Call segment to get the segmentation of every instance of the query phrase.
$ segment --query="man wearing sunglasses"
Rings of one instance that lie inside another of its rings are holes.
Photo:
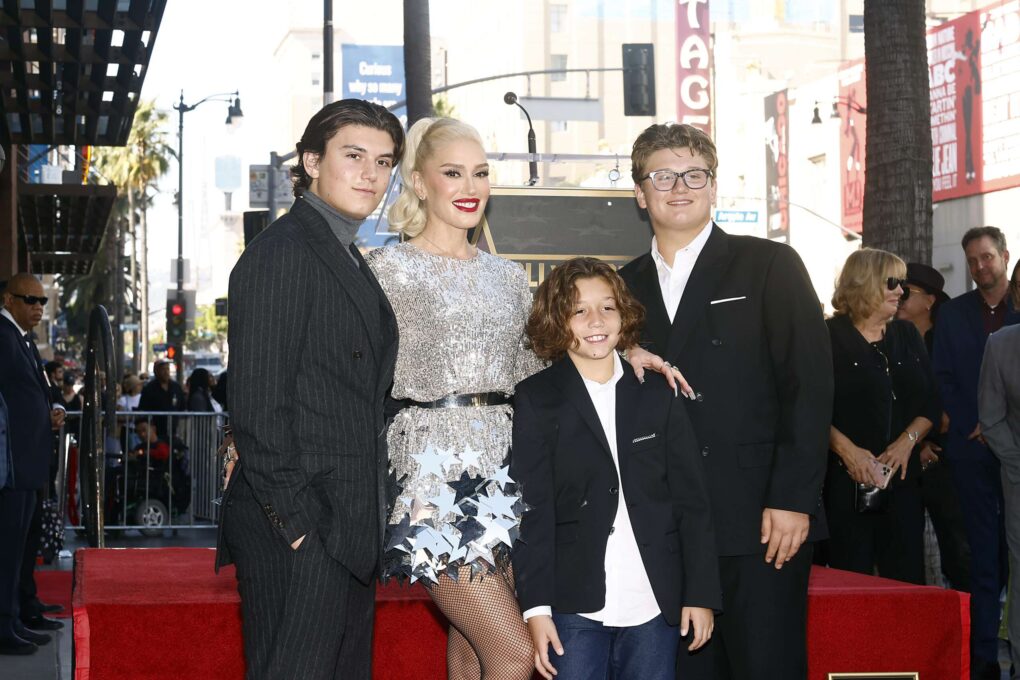
[[[3,308],[0,313],[0,392],[8,410],[8,433],[11,446],[11,469],[4,486],[0,491],[0,654],[30,654],[51,640],[49,635],[26,628],[21,619],[19,596],[19,579],[23,560],[34,559],[34,555],[26,554],[26,542],[39,491],[48,483],[53,428],[62,422],[63,410],[51,408],[49,387],[42,370],[41,360],[31,336],[32,329],[41,321],[46,300],[41,283],[31,274],[16,274],[8,283],[3,295]]]
[[[833,377],[829,338],[820,306],[802,262],[790,247],[761,239],[728,235],[712,223],[717,159],[714,143],[705,133],[687,124],[652,125],[638,137],[631,156],[637,203],[649,214],[654,234],[650,251],[621,269],[622,277],[648,312],[641,346],[678,366],[696,393],[686,405],[700,445],[712,501],[723,594],[723,614],[717,618],[714,638],[698,652],[679,654],[679,678],[761,680],[806,678],[806,589],[812,550],[803,543],[823,538],[821,495],[832,410]]]

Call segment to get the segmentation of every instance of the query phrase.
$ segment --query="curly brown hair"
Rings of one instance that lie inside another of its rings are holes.
[[[624,349],[637,345],[645,317],[645,309],[628,290],[623,280],[611,265],[591,257],[578,257],[567,261],[552,271],[539,286],[526,327],[531,348],[540,359],[547,361],[557,360],[577,343],[569,324],[578,293],[576,284],[579,279],[602,278],[612,290],[621,318],[621,326],[618,347]]]

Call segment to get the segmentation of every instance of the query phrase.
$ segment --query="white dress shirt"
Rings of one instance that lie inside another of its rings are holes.
[[[674,319],[681,299],[695,264],[701,252],[711,233],[713,223],[709,221],[697,236],[685,247],[677,251],[672,263],[667,263],[659,251],[656,237],[652,238],[651,255],[656,267],[662,298],[671,323]]]
[[[631,524],[622,483],[620,482],[617,511],[612,531],[608,538],[605,560],[606,594],[604,609],[579,615],[611,627],[630,627],[646,623],[661,614],[645,569]],[[619,356],[613,352],[614,373],[611,379],[603,384],[583,377],[583,382],[590,396],[607,439],[618,476],[620,468],[616,435],[616,385],[624,373]],[[525,620],[537,615],[551,615],[551,606],[537,606],[524,612]]]

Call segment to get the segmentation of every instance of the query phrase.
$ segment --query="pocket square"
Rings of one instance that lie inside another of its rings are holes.
[[[720,299],[711,301],[710,304],[713,305],[730,302],[744,300],[746,299],[746,296],[740,296],[734,297]]]
[[[637,437],[632,440],[632,444],[637,443],[655,438],[657,436],[656,433],[646,435]]]

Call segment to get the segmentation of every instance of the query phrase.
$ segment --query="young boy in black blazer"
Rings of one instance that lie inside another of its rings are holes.
[[[642,384],[615,348],[635,345],[645,313],[611,266],[591,258],[577,258],[560,265],[541,285],[526,329],[535,353],[553,364],[516,386],[510,475],[520,484],[527,508],[513,552],[517,596],[536,647],[536,668],[545,678],[605,677],[673,680],[679,639],[683,637],[692,651],[710,639],[721,600],[717,558],[707,490],[693,432],[683,406],[659,375],[650,375]],[[558,656],[550,659],[550,645]]]

